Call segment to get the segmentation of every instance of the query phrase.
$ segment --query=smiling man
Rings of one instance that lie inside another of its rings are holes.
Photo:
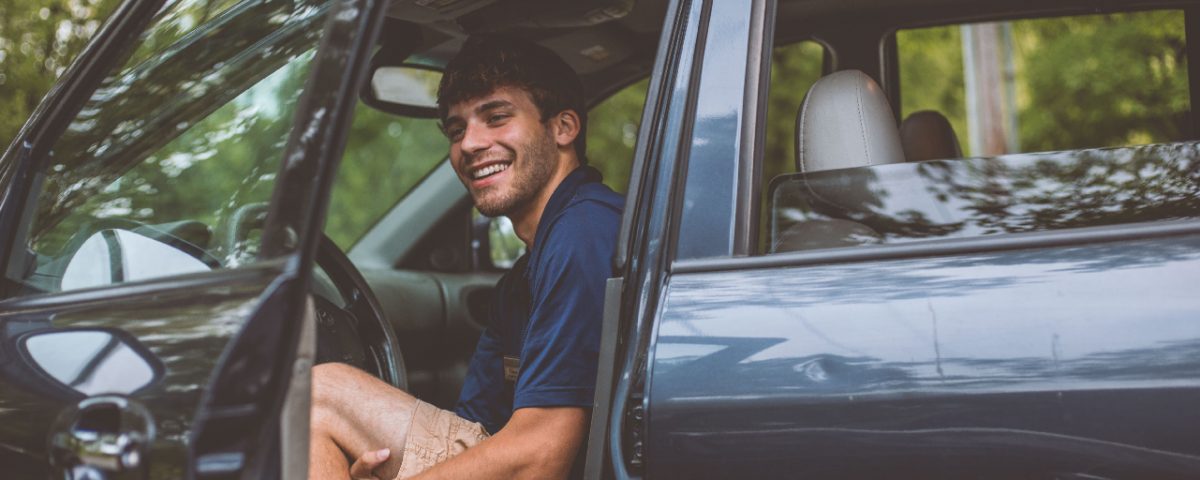
[[[581,84],[574,71],[553,53],[534,44],[501,35],[469,38],[459,55],[448,64],[438,94],[443,129],[450,141],[450,162],[481,212],[489,216],[508,216],[528,251],[498,283],[488,323],[472,359],[460,399],[453,412],[438,409],[347,365],[327,364],[314,367],[310,478],[317,478],[502,478],[561,478],[578,476],[582,466],[577,459],[585,434],[594,392],[605,281],[609,276],[623,199],[600,182],[600,173],[586,165],[585,144],[586,117]]]

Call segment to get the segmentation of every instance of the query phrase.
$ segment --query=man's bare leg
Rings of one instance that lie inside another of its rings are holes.
[[[416,399],[410,395],[362,371],[343,364],[320,364],[313,368],[309,479],[348,479],[351,463],[366,452],[387,448],[391,451],[389,459],[377,469],[380,479],[392,479],[398,473]]]

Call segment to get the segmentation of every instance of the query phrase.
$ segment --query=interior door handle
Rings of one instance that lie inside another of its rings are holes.
[[[76,480],[125,479],[146,478],[146,451],[154,439],[155,431],[153,419],[148,410],[133,399],[111,395],[91,397],[64,411],[55,422],[50,434],[50,461],[57,477]]]

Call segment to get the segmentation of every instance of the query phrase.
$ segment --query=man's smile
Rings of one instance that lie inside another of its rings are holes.
[[[512,162],[503,161],[505,162],[497,162],[479,166],[471,171],[472,180],[479,180],[493,175],[508,169]]]

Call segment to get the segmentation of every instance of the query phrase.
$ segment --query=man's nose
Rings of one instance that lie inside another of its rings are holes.
[[[472,154],[485,151],[489,148],[492,142],[491,136],[487,129],[482,125],[476,124],[470,121],[464,128],[463,136],[460,143],[463,151]]]

